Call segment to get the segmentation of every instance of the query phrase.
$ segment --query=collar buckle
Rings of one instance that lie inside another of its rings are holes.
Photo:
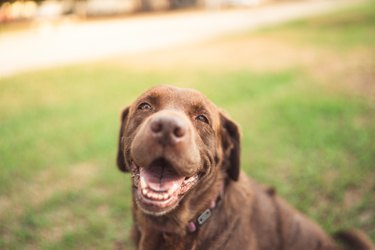
[[[212,213],[210,209],[206,209],[197,219],[197,222],[200,227],[202,225],[211,217]]]

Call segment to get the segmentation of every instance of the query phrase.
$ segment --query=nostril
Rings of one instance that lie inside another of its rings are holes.
[[[151,126],[151,130],[155,133],[158,133],[162,131],[163,127],[162,123],[157,121],[153,121],[155,122],[152,122]]]
[[[152,118],[154,119],[150,121],[149,126],[149,132],[153,138],[159,140],[162,144],[171,143],[175,143],[184,138],[188,132],[188,128],[186,123],[183,120],[173,116],[160,116]]]
[[[176,137],[182,137],[184,136],[186,131],[185,128],[181,127],[176,127],[173,132]]]

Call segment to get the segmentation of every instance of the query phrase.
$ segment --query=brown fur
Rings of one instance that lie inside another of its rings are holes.
[[[287,250],[328,250],[337,248],[333,240],[316,224],[290,206],[278,196],[273,188],[263,188],[240,171],[240,138],[238,126],[223,114],[219,109],[200,93],[193,90],[164,86],[151,89],[138,98],[132,105],[123,111],[120,133],[117,163],[121,171],[130,171],[134,158],[140,166],[147,166],[156,158],[162,156],[172,163],[174,170],[184,177],[199,173],[199,181],[179,200],[178,204],[170,208],[157,209],[143,204],[137,197],[138,181],[133,175],[133,209],[134,225],[132,233],[137,249],[147,250],[212,249]],[[173,144],[163,145],[150,134],[150,125],[161,117],[165,117],[174,124],[181,123],[185,133],[181,140]],[[217,206],[212,210],[212,216],[199,228],[192,232],[187,229],[189,222],[193,221],[215,201]],[[357,236],[352,236],[359,240],[364,249],[371,249],[371,242],[364,243]],[[203,113],[208,119],[208,123],[200,121],[197,117]],[[142,110],[142,103],[150,104],[151,109]],[[349,238],[347,233],[343,238]]]

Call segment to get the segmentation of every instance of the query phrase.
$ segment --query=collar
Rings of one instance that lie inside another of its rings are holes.
[[[213,212],[213,211],[223,199],[224,193],[224,184],[223,184],[221,189],[217,198],[211,202],[210,207],[205,210],[201,213],[193,220],[188,223],[187,229],[189,233],[192,233],[198,230],[211,216]]]

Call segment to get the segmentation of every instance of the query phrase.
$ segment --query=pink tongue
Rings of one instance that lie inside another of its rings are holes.
[[[175,191],[181,186],[183,181],[184,181],[184,177],[182,177],[167,168],[159,167],[160,166],[155,166],[149,169],[140,168],[140,175],[141,179],[143,177],[147,184],[150,188],[156,191],[170,191],[174,192]]]

